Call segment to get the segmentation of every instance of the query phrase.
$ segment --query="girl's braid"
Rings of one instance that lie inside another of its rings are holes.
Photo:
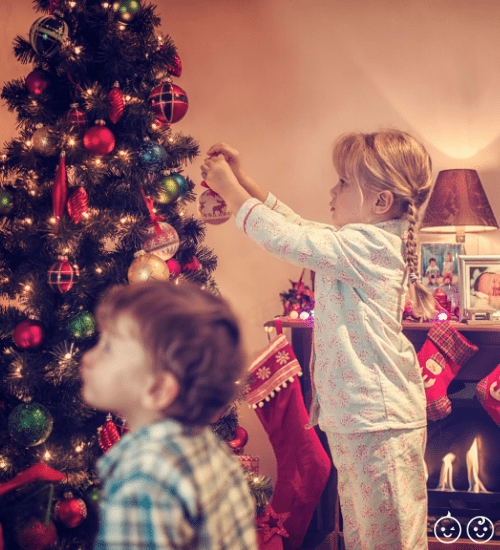
[[[417,222],[417,211],[411,199],[408,203],[407,212],[407,218],[409,222],[408,235],[406,246],[406,261],[408,268],[409,274],[412,274],[418,277],[419,273],[417,249],[416,226]]]

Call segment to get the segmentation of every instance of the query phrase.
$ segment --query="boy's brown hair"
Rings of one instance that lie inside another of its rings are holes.
[[[131,318],[133,328],[137,330],[137,337],[151,357],[154,370],[171,372],[176,378],[180,388],[178,396],[164,412],[166,418],[171,418],[190,426],[203,426],[213,421],[215,415],[233,401],[237,394],[246,359],[244,354],[239,322],[229,305],[224,299],[209,292],[192,283],[184,282],[177,284],[170,282],[146,282],[113,287],[106,292],[95,312],[97,324],[100,328],[112,326],[120,315]]]

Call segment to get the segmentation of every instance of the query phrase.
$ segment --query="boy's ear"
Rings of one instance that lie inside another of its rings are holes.
[[[151,382],[148,386],[143,397],[143,406],[149,410],[157,411],[161,411],[167,408],[178,396],[180,389],[179,384],[175,376],[169,372],[163,372],[161,373],[157,373],[152,377]]]
[[[394,204],[394,196],[391,191],[385,190],[387,191],[382,191],[377,194],[374,210],[376,214],[385,214],[389,212]]]

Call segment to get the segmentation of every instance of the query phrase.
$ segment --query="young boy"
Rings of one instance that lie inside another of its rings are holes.
[[[111,288],[97,308],[96,317],[101,339],[82,359],[83,397],[88,404],[103,411],[110,411],[126,419],[130,431],[97,462],[98,473],[104,484],[100,504],[100,527],[94,548],[116,550],[257,550],[254,526],[255,506],[239,463],[207,425],[234,399],[245,362],[237,319],[225,301],[187,282],[180,284],[147,282]]]

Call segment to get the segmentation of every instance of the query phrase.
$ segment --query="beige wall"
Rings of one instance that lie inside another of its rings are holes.
[[[190,104],[187,115],[174,128],[198,139],[203,152],[215,141],[223,140],[240,150],[246,172],[305,217],[329,221],[328,190],[336,178],[330,160],[331,144],[338,134],[351,130],[371,131],[385,125],[406,129],[424,142],[433,158],[435,171],[452,168],[472,168],[478,171],[496,216],[500,221],[500,43],[498,39],[499,3],[494,0],[370,0],[157,0],[163,32],[171,35],[179,50],[184,72],[178,83],[188,93]],[[281,312],[279,293],[289,288],[289,278],[296,280],[301,270],[267,255],[239,231],[233,222],[207,228],[207,242],[220,257],[216,277],[224,295],[230,299],[244,321],[251,356],[268,342],[262,324]],[[17,63],[12,52],[12,41],[17,34],[27,35],[30,25],[37,17],[29,0],[3,0],[0,27],[2,80],[6,81],[26,75],[31,69]],[[246,452],[260,456],[262,473],[275,477],[273,453],[253,412],[244,410],[240,422],[251,433]],[[467,236],[466,248],[468,254],[500,253],[500,234],[496,231],[485,236]],[[0,135],[2,144],[15,133],[14,117],[2,105]],[[186,171],[198,183],[201,158]]]

